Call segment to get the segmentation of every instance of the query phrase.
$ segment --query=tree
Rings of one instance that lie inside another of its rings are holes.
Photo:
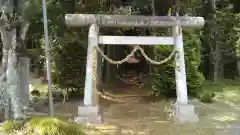
[[[6,90],[9,96],[10,102],[11,102],[12,116],[15,119],[20,119],[24,118],[25,114],[24,113],[24,106],[21,99],[20,92],[21,94],[20,85],[20,68],[21,68],[19,63],[20,57],[25,55],[25,47],[24,43],[29,26],[30,25],[27,19],[28,12],[28,8],[31,7],[31,1],[29,0],[2,0],[0,5],[2,14],[0,20],[1,24],[0,25],[0,29],[1,37],[3,44],[3,52],[2,65],[4,69],[4,73],[1,78],[1,84],[3,89],[1,90]]]

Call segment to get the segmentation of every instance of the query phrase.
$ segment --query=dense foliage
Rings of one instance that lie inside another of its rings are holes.
[[[204,80],[203,76],[198,69],[198,68],[200,64],[200,48],[201,44],[199,36],[199,31],[198,33],[192,30],[185,30],[183,31],[184,41],[185,59],[188,89],[190,95],[196,95]],[[168,96],[176,96],[175,74],[174,70],[175,66],[173,61],[170,62],[164,65],[157,67],[157,71],[156,72],[153,76],[152,86],[154,91],[153,94],[157,95],[162,94]],[[163,59],[167,57],[172,50],[172,48],[163,46],[158,46],[157,49],[158,53],[161,57],[158,59]]]
[[[239,27],[239,14],[234,12],[233,11],[229,2],[219,3],[218,2],[214,3],[210,2],[210,1],[203,3],[197,0],[192,0],[192,3],[187,4],[183,6],[182,10],[182,14],[185,14],[193,16],[203,16],[207,20],[206,24],[202,30],[197,32],[191,31],[184,31],[184,44],[186,65],[187,73],[188,89],[190,94],[197,95],[204,100],[211,101],[212,93],[205,92],[206,90],[200,89],[204,80],[204,78],[212,80],[216,83],[218,83],[220,79],[229,78],[233,79],[239,76],[239,66],[238,62],[239,58],[239,29],[235,29]],[[175,95],[175,83],[173,78],[174,72],[172,63],[159,68],[158,73],[154,77],[153,83],[154,93],[157,94],[163,94],[169,96]],[[165,50],[160,49],[161,53]],[[203,78],[202,72],[205,76]],[[171,87],[172,91],[169,90]]]
[[[199,16],[203,16],[207,20],[204,29],[198,30],[184,29],[184,43],[187,77],[189,93],[193,95],[197,94],[196,92],[200,90],[204,78],[213,80],[217,80],[223,78],[232,78],[239,77],[240,71],[239,38],[239,14],[235,12],[239,9],[234,5],[234,11],[231,7],[229,2],[221,3],[214,3],[217,8],[213,9],[210,0],[203,2],[200,0],[191,0],[187,2],[178,1],[174,2],[165,2],[155,1],[154,6],[151,5],[151,1],[141,0],[137,0],[133,2],[119,4],[116,0],[113,2],[106,0],[99,1],[93,0],[89,0],[86,2],[74,0],[76,1],[48,1],[48,10],[50,39],[51,49],[53,57],[53,64],[54,82],[58,87],[66,89],[80,89],[84,86],[86,52],[87,42],[87,29],[83,28],[79,29],[74,28],[74,29],[67,28],[64,22],[64,15],[67,13],[99,13],[134,14],[152,15],[153,6],[156,15],[166,15],[167,11],[161,9],[172,8],[174,12],[175,7],[180,7],[180,15]],[[43,35],[41,12],[38,12],[36,16],[32,17],[31,24],[28,34],[27,43],[29,50],[29,55],[32,59],[33,67],[37,67],[42,70],[44,66],[44,59],[42,39]],[[174,64],[171,60],[169,63],[160,66],[156,68],[156,73],[152,77],[153,82],[152,84],[154,91],[153,93],[157,95],[160,93],[170,96],[174,96],[175,94]],[[158,46],[157,49],[159,61],[168,56],[172,49],[171,47]],[[127,30],[123,29],[118,29],[112,30],[104,28],[103,32],[107,34],[126,33]],[[41,5],[39,5],[39,11],[41,11]],[[140,34],[146,34],[142,30]],[[235,67],[239,64],[239,68]],[[157,34],[162,34],[161,32]]]

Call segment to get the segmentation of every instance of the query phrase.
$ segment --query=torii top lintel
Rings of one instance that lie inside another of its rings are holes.
[[[100,26],[107,27],[156,27],[154,28],[161,27],[172,27],[178,24],[183,27],[194,28],[201,28],[204,26],[204,22],[205,22],[203,17],[199,17],[179,16],[136,16],[118,15],[98,14],[66,14],[65,17],[65,22],[67,26],[73,27],[88,26],[91,24],[99,24]]]

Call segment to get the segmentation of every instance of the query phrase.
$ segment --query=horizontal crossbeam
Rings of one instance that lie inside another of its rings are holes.
[[[65,15],[65,23],[69,26],[74,27],[87,26],[91,24],[99,24],[100,26],[107,27],[170,27],[175,26],[178,22],[180,26],[185,27],[200,28],[204,26],[204,18],[202,17],[198,17],[178,16],[136,16],[118,15],[114,15],[94,14],[69,14]]]
[[[101,44],[124,45],[173,45],[174,43],[174,38],[172,37],[160,37],[144,36],[99,36],[99,40],[98,43]]]

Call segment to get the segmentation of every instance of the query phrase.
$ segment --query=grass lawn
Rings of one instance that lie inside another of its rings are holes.
[[[215,101],[224,102],[231,105],[238,104],[240,104],[240,79],[236,79],[234,80],[225,80],[221,81],[217,84],[213,84],[212,82],[208,81],[205,82],[203,86],[203,90],[206,91],[210,91],[215,93],[217,95],[214,98]]]

